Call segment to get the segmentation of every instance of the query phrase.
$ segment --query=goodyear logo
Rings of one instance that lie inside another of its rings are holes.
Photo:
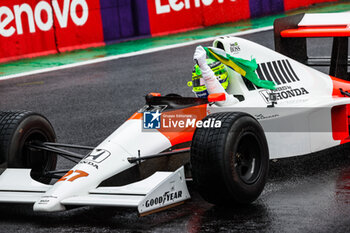
[[[178,191],[172,192],[167,191],[161,196],[156,197],[148,200],[146,200],[145,205],[147,208],[156,205],[163,205],[167,203],[167,202],[174,201],[177,199],[182,198],[182,191]]]

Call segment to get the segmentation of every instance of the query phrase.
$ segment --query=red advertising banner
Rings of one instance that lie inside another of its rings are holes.
[[[298,8],[308,6],[312,4],[317,3],[327,2],[338,1],[336,0],[284,0],[284,7],[286,11],[289,10]]]
[[[102,21],[100,11],[100,4],[99,0],[52,0],[52,6],[55,13],[54,22],[56,29],[56,37],[58,50],[61,52],[71,50],[104,45]]]
[[[43,0],[39,2],[36,0],[28,0],[24,2],[23,0],[2,0],[0,3],[0,62],[17,58],[30,57],[35,55],[42,55],[56,53],[53,25],[52,14],[50,3],[50,0]]]
[[[28,57],[51,54],[58,52],[79,48],[90,47],[96,45],[103,45],[103,39],[102,20],[101,20],[99,0],[2,0],[0,3],[0,62]]]
[[[175,1],[163,0],[152,0],[148,2],[149,22],[152,35],[166,34],[168,33],[186,30],[200,27],[202,24],[202,17],[201,8],[199,3],[196,4],[194,0],[188,0],[184,3],[183,1]]]
[[[250,18],[249,0],[237,0],[233,1],[229,0],[214,0],[213,3],[207,6],[203,5],[203,14],[202,16],[204,20],[204,26],[209,26],[222,23],[233,22],[244,19]]]
[[[250,17],[249,0],[187,0],[149,0],[148,5],[151,33],[153,35],[172,33],[180,31],[190,30],[190,29],[222,23],[236,21],[240,19],[246,19]]]

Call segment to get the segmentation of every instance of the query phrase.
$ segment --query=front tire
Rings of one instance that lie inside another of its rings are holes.
[[[194,134],[191,147],[191,158],[192,172],[194,183],[202,197],[207,201],[216,205],[245,204],[250,203],[257,199],[261,193],[265,185],[268,172],[269,160],[268,148],[266,138],[263,129],[256,119],[248,114],[239,112],[234,112],[230,113],[217,113],[206,116],[203,121],[210,119],[210,118],[221,121],[221,128],[197,128]]]
[[[56,142],[56,136],[52,126],[48,120],[43,115],[28,111],[10,111],[6,112],[0,112],[0,163],[3,168],[32,168],[32,178],[43,183],[49,183],[51,179],[43,176],[44,172],[56,169],[57,155],[44,151],[32,149],[27,146],[30,142],[36,141],[45,142]]]

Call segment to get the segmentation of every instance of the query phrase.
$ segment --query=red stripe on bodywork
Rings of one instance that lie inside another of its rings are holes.
[[[142,119],[143,115],[143,113],[142,113],[137,112],[133,114],[128,120],[137,120]]]
[[[350,82],[345,80],[340,79],[335,77],[330,76],[331,80],[332,78],[333,85],[333,89],[332,96],[335,97],[344,97],[344,95],[340,93],[340,88],[344,91],[350,91]]]
[[[281,36],[286,38],[301,37],[349,37],[350,35],[350,28],[348,24],[347,26],[327,27],[300,27],[296,29],[290,29],[284,30],[281,32]]]
[[[179,122],[182,120],[186,120],[189,118],[186,116],[191,116],[190,119],[195,119],[196,121],[201,120],[207,115],[207,104],[197,106],[165,112],[162,113],[162,118],[166,123],[170,121],[174,122],[175,121]],[[167,128],[166,129],[162,123],[162,128],[158,130],[161,133],[169,140],[172,146],[182,143],[192,141],[193,134],[196,128],[192,127],[183,128],[178,126],[174,127]],[[175,115],[175,118],[171,117]]]
[[[336,140],[341,140],[340,144],[344,144],[350,142],[349,131],[349,123],[350,123],[349,119],[350,109],[350,105],[339,105],[341,106],[336,106],[332,108],[331,112],[332,124],[332,131],[333,139]],[[340,89],[344,91],[350,91],[350,82],[348,81],[337,78],[330,76],[332,80],[333,86],[332,96],[336,98],[341,97],[345,98],[343,94],[341,94]]]
[[[175,125],[170,125],[170,122],[177,122],[177,125],[181,121],[185,121],[188,119],[195,119],[196,122],[203,119],[207,114],[207,104],[200,105],[171,111],[162,112],[161,119],[161,128],[157,130],[166,137],[170,142],[172,146],[182,143],[192,141],[193,134],[196,128],[194,127],[180,127],[179,125],[173,126]],[[127,120],[143,120],[143,113],[136,112]],[[165,122],[165,124],[162,123]]]
[[[331,111],[332,127],[332,135],[334,140],[342,140],[348,137],[349,136],[348,127],[348,121],[347,106],[345,105],[341,105],[339,106],[334,106]]]

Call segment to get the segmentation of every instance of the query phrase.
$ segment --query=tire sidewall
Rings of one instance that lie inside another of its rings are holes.
[[[255,118],[247,114],[242,114],[242,116],[232,123],[231,127],[227,135],[223,156],[221,167],[223,167],[222,172],[222,176],[229,192],[238,202],[242,202],[243,199],[247,204],[258,198],[265,185],[269,164],[269,156],[266,138],[262,128]],[[233,165],[235,161],[235,153],[237,152],[240,141],[245,134],[249,133],[254,135],[259,145],[260,157],[260,169],[258,177],[252,184],[248,184],[242,181]]]
[[[56,142],[56,137],[54,131],[51,125],[47,120],[47,119],[42,116],[38,114],[31,114],[23,119],[19,124],[13,134],[10,143],[8,150],[7,166],[13,168],[19,168],[28,167],[27,163],[28,159],[23,154],[23,150],[24,144],[28,137],[34,133],[38,133],[46,137],[46,141],[51,142]],[[51,169],[56,167],[53,161],[49,166]]]

